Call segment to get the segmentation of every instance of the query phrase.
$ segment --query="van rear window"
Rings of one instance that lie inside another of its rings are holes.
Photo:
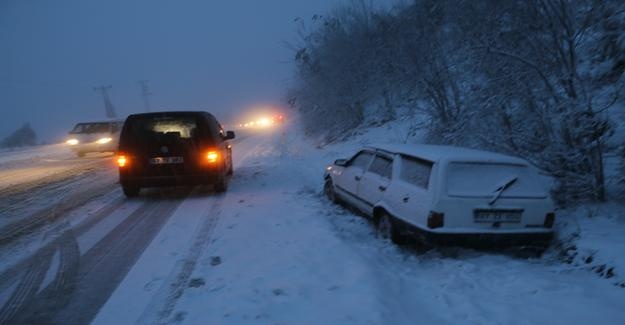
[[[154,118],[147,120],[142,120],[139,124],[139,131],[146,135],[171,134],[181,138],[191,138],[198,132],[198,126],[194,118]]]
[[[526,198],[543,198],[547,196],[547,190],[540,181],[538,174],[532,171],[528,166],[515,164],[492,163],[453,162],[448,165],[447,174],[447,192],[449,196],[470,197],[491,197],[496,194],[499,188],[506,183],[510,181],[510,185],[501,193],[501,197]]]
[[[135,118],[126,123],[129,124],[127,128],[130,134],[124,136],[130,135],[136,139],[142,139],[146,140],[165,137],[183,139],[196,139],[205,133],[202,127],[195,116],[150,116],[146,117]]]

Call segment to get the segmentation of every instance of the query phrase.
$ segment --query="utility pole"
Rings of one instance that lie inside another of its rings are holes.
[[[151,110],[150,106],[149,97],[149,96],[153,94],[149,91],[149,86],[148,84],[149,80],[143,80],[136,82],[139,84],[141,91],[141,95],[143,98],[145,108],[146,112],[150,112]]]
[[[93,87],[93,91],[100,92],[104,101],[105,111],[106,117],[109,118],[116,118],[116,114],[115,109],[111,102],[108,93],[108,91],[113,87],[111,85],[105,86]]]

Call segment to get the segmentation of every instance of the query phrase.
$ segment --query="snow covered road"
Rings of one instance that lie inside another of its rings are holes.
[[[74,208],[78,207],[112,190],[115,185],[114,167],[109,154],[99,154],[80,159],[75,157],[66,147],[59,145],[51,145],[14,152],[4,152],[4,156],[0,160],[0,204],[2,208],[0,212],[0,245],[5,245],[19,238],[23,235],[28,235],[39,228],[54,221]]]
[[[42,206],[57,212],[54,219],[0,245],[0,323],[109,324],[444,324],[623,324],[625,319],[625,290],[587,271],[564,264],[549,253],[540,259],[521,259],[509,256],[464,250],[437,250],[422,254],[394,246],[375,237],[373,229],[366,220],[339,206],[330,204],[321,194],[323,164],[350,153],[357,144],[349,143],[316,150],[296,133],[281,130],[240,137],[234,145],[235,173],[228,192],[218,196],[208,188],[147,190],[138,199],[125,200],[116,182],[114,170],[104,162],[95,169],[69,181],[52,182],[58,187],[47,197],[32,198],[31,205]],[[18,205],[10,214],[29,221],[34,214],[20,212],[28,209],[12,200],[6,207]],[[73,193],[78,204],[67,204],[68,200],[52,200],[62,193]]]

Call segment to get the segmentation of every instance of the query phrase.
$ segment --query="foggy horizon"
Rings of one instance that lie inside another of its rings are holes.
[[[5,116],[0,122],[0,139],[28,122],[37,133],[38,141],[47,143],[60,141],[76,122],[106,119],[102,96],[92,88],[110,85],[109,95],[119,118],[145,110],[138,80],[149,80],[151,111],[193,109],[209,110],[225,123],[236,118],[236,114],[251,106],[280,104],[293,69],[291,52],[285,42],[295,43],[299,24],[296,18],[308,23],[313,15],[328,11],[340,2],[328,0],[318,2],[266,1],[261,4],[253,1],[240,1],[216,4],[199,1],[180,2],[152,1],[127,2],[119,0],[104,3],[67,0],[60,3],[9,1],[0,5],[0,40],[6,48],[0,54],[0,103]]]

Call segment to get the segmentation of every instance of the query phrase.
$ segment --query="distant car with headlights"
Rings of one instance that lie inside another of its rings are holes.
[[[552,237],[555,215],[552,201],[538,169],[523,159],[495,153],[448,146],[418,145],[384,145],[364,148],[348,159],[339,159],[326,168],[324,192],[331,201],[342,201],[360,210],[372,218],[380,235],[397,243],[403,243],[412,238],[429,244],[494,246],[533,246],[546,249]]]
[[[233,174],[232,148],[228,141],[236,137],[233,131],[224,131],[221,125],[214,116],[207,112],[197,111],[177,111],[173,112],[161,112],[130,115],[125,122],[120,137],[117,161],[119,168],[119,178],[124,194],[129,197],[137,196],[141,188],[186,185],[212,184],[216,192],[223,192],[227,190],[229,176]]]
[[[66,142],[70,149],[80,157],[82,157],[89,153],[99,152],[115,152],[117,148],[120,131],[124,121],[118,120],[109,121],[83,122],[75,125],[73,129],[69,133]]]

